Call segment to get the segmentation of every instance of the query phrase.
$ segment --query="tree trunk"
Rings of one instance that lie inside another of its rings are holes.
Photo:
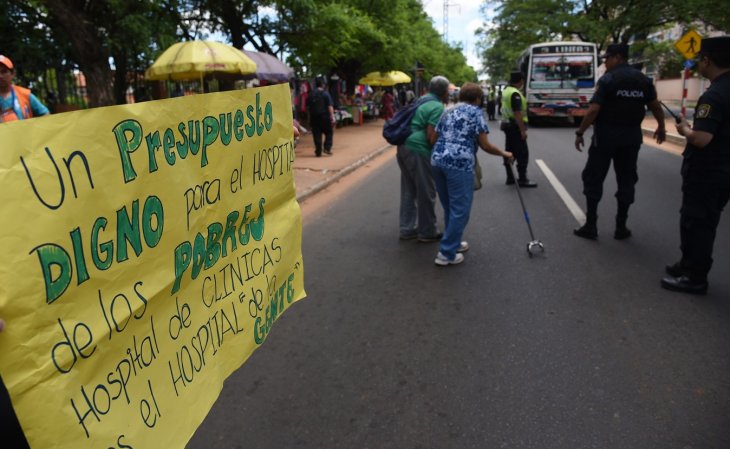
[[[58,31],[68,36],[71,43],[74,56],[86,78],[86,84],[89,101],[89,106],[94,107],[106,106],[115,104],[113,92],[113,76],[109,64],[109,51],[104,47],[105,41],[93,24],[95,21],[93,15],[84,10],[83,5],[63,0],[46,0],[45,4],[49,11],[53,15],[61,29]]]
[[[364,75],[362,72],[362,64],[359,60],[351,59],[338,61],[334,70],[342,79],[346,80],[347,90],[347,94],[351,97],[354,93],[354,89],[357,84],[360,77]]]
[[[66,71],[59,65],[55,69],[57,88],[58,93],[57,96],[57,102],[64,105],[67,101],[68,92],[67,94],[67,82],[68,72]]]
[[[128,69],[128,61],[125,53],[121,51],[113,56],[115,68],[114,77],[114,96],[116,104],[126,104],[127,77]]]
[[[98,64],[89,64],[85,66],[81,66],[83,72],[86,78],[88,99],[90,107],[97,107],[115,105],[113,89],[112,73],[108,65],[104,67]]]

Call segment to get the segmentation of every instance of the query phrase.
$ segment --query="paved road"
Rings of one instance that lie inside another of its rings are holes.
[[[498,158],[480,154],[485,173],[484,188],[478,192],[466,237],[472,246],[463,265],[439,269],[433,263],[437,245],[397,241],[398,171],[394,160],[304,225],[305,284],[309,298],[296,304],[277,322],[266,343],[227,382],[219,401],[187,447],[191,448],[391,448],[396,449],[493,448],[526,449],[605,448],[719,449],[730,447],[730,276],[730,233],[727,216],[722,219],[709,296],[697,299],[658,288],[663,265],[678,258],[679,156],[647,147],[641,151],[637,205],[631,212],[629,225],[636,237],[622,243],[612,239],[615,183],[609,178],[599,212],[599,242],[588,242],[570,235],[577,222],[534,162],[530,173],[540,188],[523,191],[536,234],[547,246],[545,257],[528,258],[524,247],[529,239],[515,191],[502,183],[504,176]],[[529,131],[533,159],[542,159],[582,207],[579,175],[586,158],[572,148],[572,128],[542,128]]]

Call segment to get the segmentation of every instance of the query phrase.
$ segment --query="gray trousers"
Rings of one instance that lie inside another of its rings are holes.
[[[432,175],[430,157],[418,155],[410,150],[404,145],[399,145],[397,149],[397,161],[401,171],[400,222],[400,236],[416,235],[422,238],[429,238],[438,234],[435,211],[436,190]]]

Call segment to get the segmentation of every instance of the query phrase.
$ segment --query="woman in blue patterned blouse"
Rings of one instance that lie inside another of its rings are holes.
[[[431,160],[433,176],[438,194],[444,210],[445,231],[440,242],[440,249],[435,260],[435,265],[444,266],[462,263],[464,259],[463,253],[469,249],[468,242],[460,240],[469,218],[473,198],[474,170],[477,146],[493,155],[511,158],[513,154],[504,151],[490,143],[487,136],[489,132],[483,111],[480,107],[483,93],[481,87],[474,83],[465,83],[458,96],[460,103],[444,114],[436,128],[438,138],[433,148]]]

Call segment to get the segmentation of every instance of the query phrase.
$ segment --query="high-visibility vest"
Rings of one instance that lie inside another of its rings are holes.
[[[526,108],[527,104],[524,96],[521,91],[516,88],[512,86],[509,86],[503,90],[502,97],[502,115],[503,119],[508,120],[514,119],[514,111],[512,110],[512,106],[511,99],[513,94],[516,93],[519,95],[523,106],[521,111],[523,120],[526,124],[528,120]]]
[[[3,110],[0,116],[0,122],[10,122],[29,118],[33,117],[30,101],[31,90],[13,85],[11,87],[11,93],[12,99],[11,106],[8,110]],[[18,112],[20,112],[20,117],[18,116]]]

